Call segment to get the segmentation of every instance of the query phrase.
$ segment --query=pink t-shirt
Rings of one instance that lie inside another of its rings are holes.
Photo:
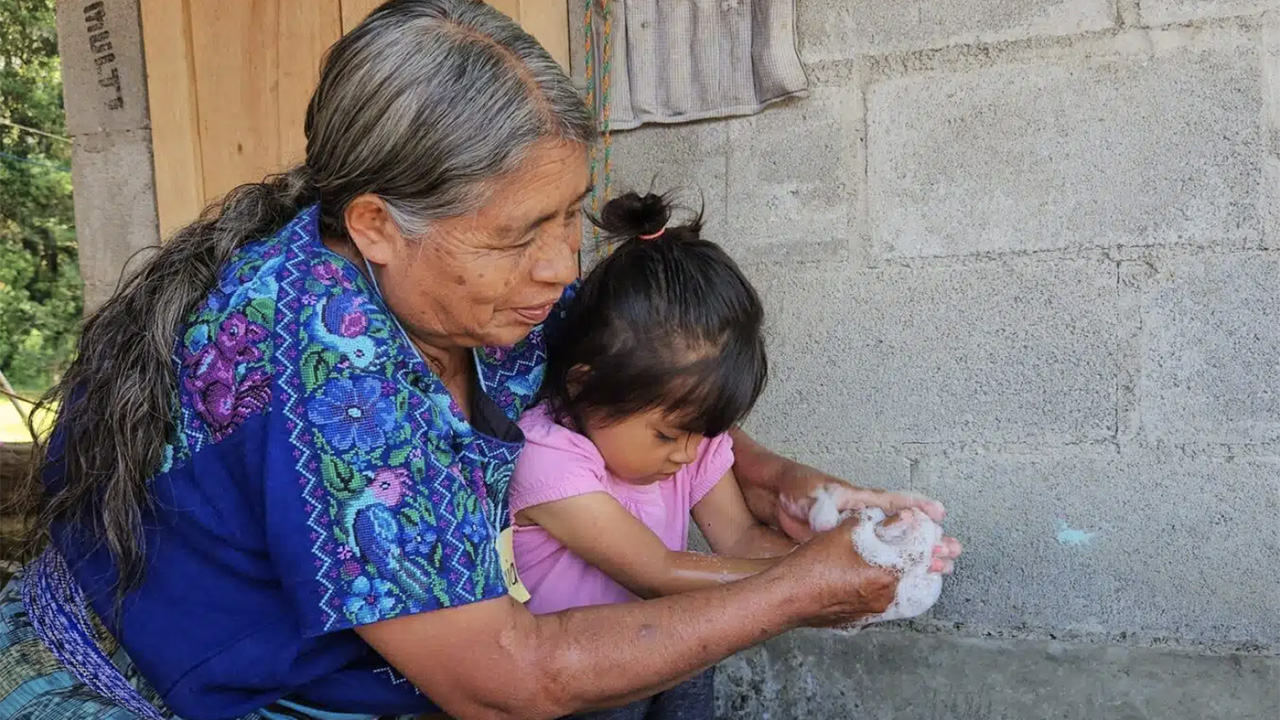
[[[593,492],[606,492],[655,533],[671,550],[686,551],[691,508],[713,488],[733,464],[732,440],[728,434],[706,439],[699,447],[697,459],[670,478],[648,485],[632,485],[610,474],[601,455],[588,438],[554,422],[541,404],[525,413],[519,421],[527,442],[514,470],[509,492],[509,505],[512,516],[526,508]],[[639,598],[559,543],[539,526],[515,527],[513,543],[518,574],[532,597],[525,605],[535,614],[551,613],[574,607],[620,603]]]

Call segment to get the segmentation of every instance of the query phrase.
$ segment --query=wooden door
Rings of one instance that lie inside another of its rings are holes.
[[[192,220],[205,205],[236,186],[288,168],[302,159],[305,148],[303,119],[324,50],[382,2],[378,0],[141,0],[159,222],[163,237]],[[490,4],[518,21],[548,49],[564,67],[569,68],[567,0],[490,0]]]

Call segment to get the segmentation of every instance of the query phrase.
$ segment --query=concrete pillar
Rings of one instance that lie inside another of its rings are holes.
[[[85,286],[85,309],[88,314],[113,293],[128,259],[141,249],[158,244],[159,237],[144,56],[138,0],[59,0],[56,7],[68,129],[73,139],[72,167],[75,214],[81,273]]]

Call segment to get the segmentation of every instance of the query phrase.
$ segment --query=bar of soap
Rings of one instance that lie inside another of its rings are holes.
[[[899,576],[895,597],[885,612],[861,619],[855,627],[862,627],[874,623],[916,617],[928,611],[941,595],[942,574],[929,572],[934,547],[940,543],[943,536],[941,527],[921,511],[913,509],[902,510],[900,521],[885,526],[886,515],[880,508],[867,508],[847,513],[840,512],[833,495],[820,488],[814,495],[815,501],[808,515],[811,528],[820,533],[836,527],[844,517],[854,514],[860,515],[860,521],[853,531],[851,539],[858,553],[868,564],[884,568]]]

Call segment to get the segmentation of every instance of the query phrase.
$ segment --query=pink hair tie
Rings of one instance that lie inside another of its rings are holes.
[[[655,233],[646,235],[644,234],[638,236],[639,239],[644,240],[653,240],[657,239],[662,236],[665,232],[665,227]]]

